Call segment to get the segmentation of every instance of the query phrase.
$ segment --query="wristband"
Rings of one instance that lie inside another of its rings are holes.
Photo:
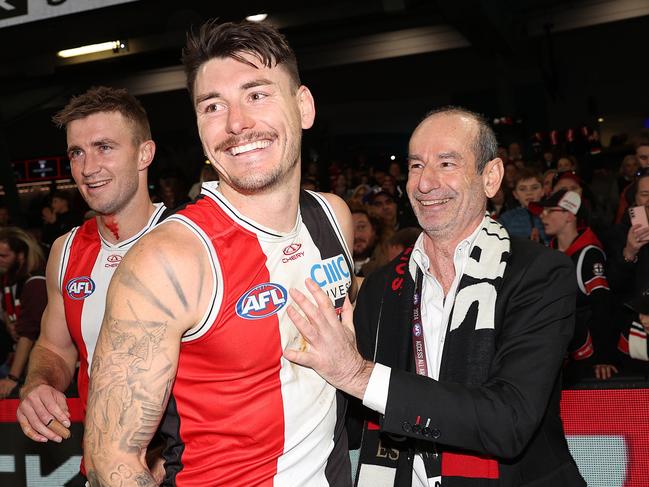
[[[12,374],[7,374],[6,377],[7,378],[17,383],[20,383],[20,379],[14,375]]]

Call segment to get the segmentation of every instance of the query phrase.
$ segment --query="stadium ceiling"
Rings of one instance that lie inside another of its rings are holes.
[[[17,4],[37,3],[33,0],[0,0],[0,117],[7,121],[28,109],[54,104],[89,84],[110,83],[127,87],[137,94],[147,94],[184,88],[184,76],[178,61],[187,30],[209,18],[217,17],[223,20],[240,20],[251,14],[268,13],[266,21],[276,25],[286,34],[297,53],[302,70],[317,70],[331,67],[454,49],[474,48],[488,56],[524,60],[535,39],[547,39],[559,33],[582,28],[588,36],[588,27],[649,16],[649,3],[645,0],[457,0],[311,0],[306,2],[294,0],[219,2],[203,0],[128,0],[96,1],[87,0],[88,4],[113,5],[42,18],[15,15]],[[56,55],[59,50],[111,40],[122,40],[126,48],[77,58],[62,59]],[[47,0],[51,10],[73,5],[70,0]],[[13,25],[2,24],[9,17]]]

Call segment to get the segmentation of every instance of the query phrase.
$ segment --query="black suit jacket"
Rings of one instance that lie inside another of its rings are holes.
[[[434,442],[441,451],[464,451],[496,457],[500,477],[497,481],[456,477],[444,478],[444,486],[586,486],[568,450],[559,413],[560,390],[560,370],[574,327],[576,281],[572,263],[565,255],[529,241],[512,239],[511,252],[496,303],[495,349],[487,380],[478,386],[459,383],[453,378],[453,367],[445,350],[443,354],[439,381],[416,375],[412,370],[411,337],[412,297],[414,284],[403,256],[373,275],[366,280],[361,289],[354,316],[359,349],[366,358],[392,367],[385,415],[380,420],[381,432],[408,438],[398,446],[403,453],[417,444]],[[431,419],[428,430],[413,427],[418,417]],[[359,440],[352,420],[349,425],[352,442]],[[411,468],[411,453],[408,466],[401,461],[399,469]],[[463,360],[472,360],[468,352]]]

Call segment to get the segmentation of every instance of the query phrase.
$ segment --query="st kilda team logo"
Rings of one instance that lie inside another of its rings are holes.
[[[238,316],[245,319],[252,320],[265,318],[275,314],[286,305],[288,295],[286,289],[279,284],[271,283],[263,283],[255,286],[243,294],[236,303],[236,312]]]
[[[69,297],[74,300],[82,300],[90,296],[94,292],[95,288],[95,283],[89,276],[83,276],[72,279],[67,283],[66,290]]]

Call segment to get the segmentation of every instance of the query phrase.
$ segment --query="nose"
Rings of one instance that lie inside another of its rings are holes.
[[[238,104],[234,104],[229,107],[226,130],[230,133],[235,134],[239,134],[254,126],[254,120],[250,115],[246,108]]]
[[[94,157],[94,155],[90,153],[86,153],[84,157],[82,169],[82,174],[85,178],[93,175],[99,172],[101,168],[99,163],[99,159]]]
[[[433,164],[426,164],[420,174],[418,184],[418,188],[421,193],[428,193],[432,191],[441,187],[441,179],[437,170]]]

